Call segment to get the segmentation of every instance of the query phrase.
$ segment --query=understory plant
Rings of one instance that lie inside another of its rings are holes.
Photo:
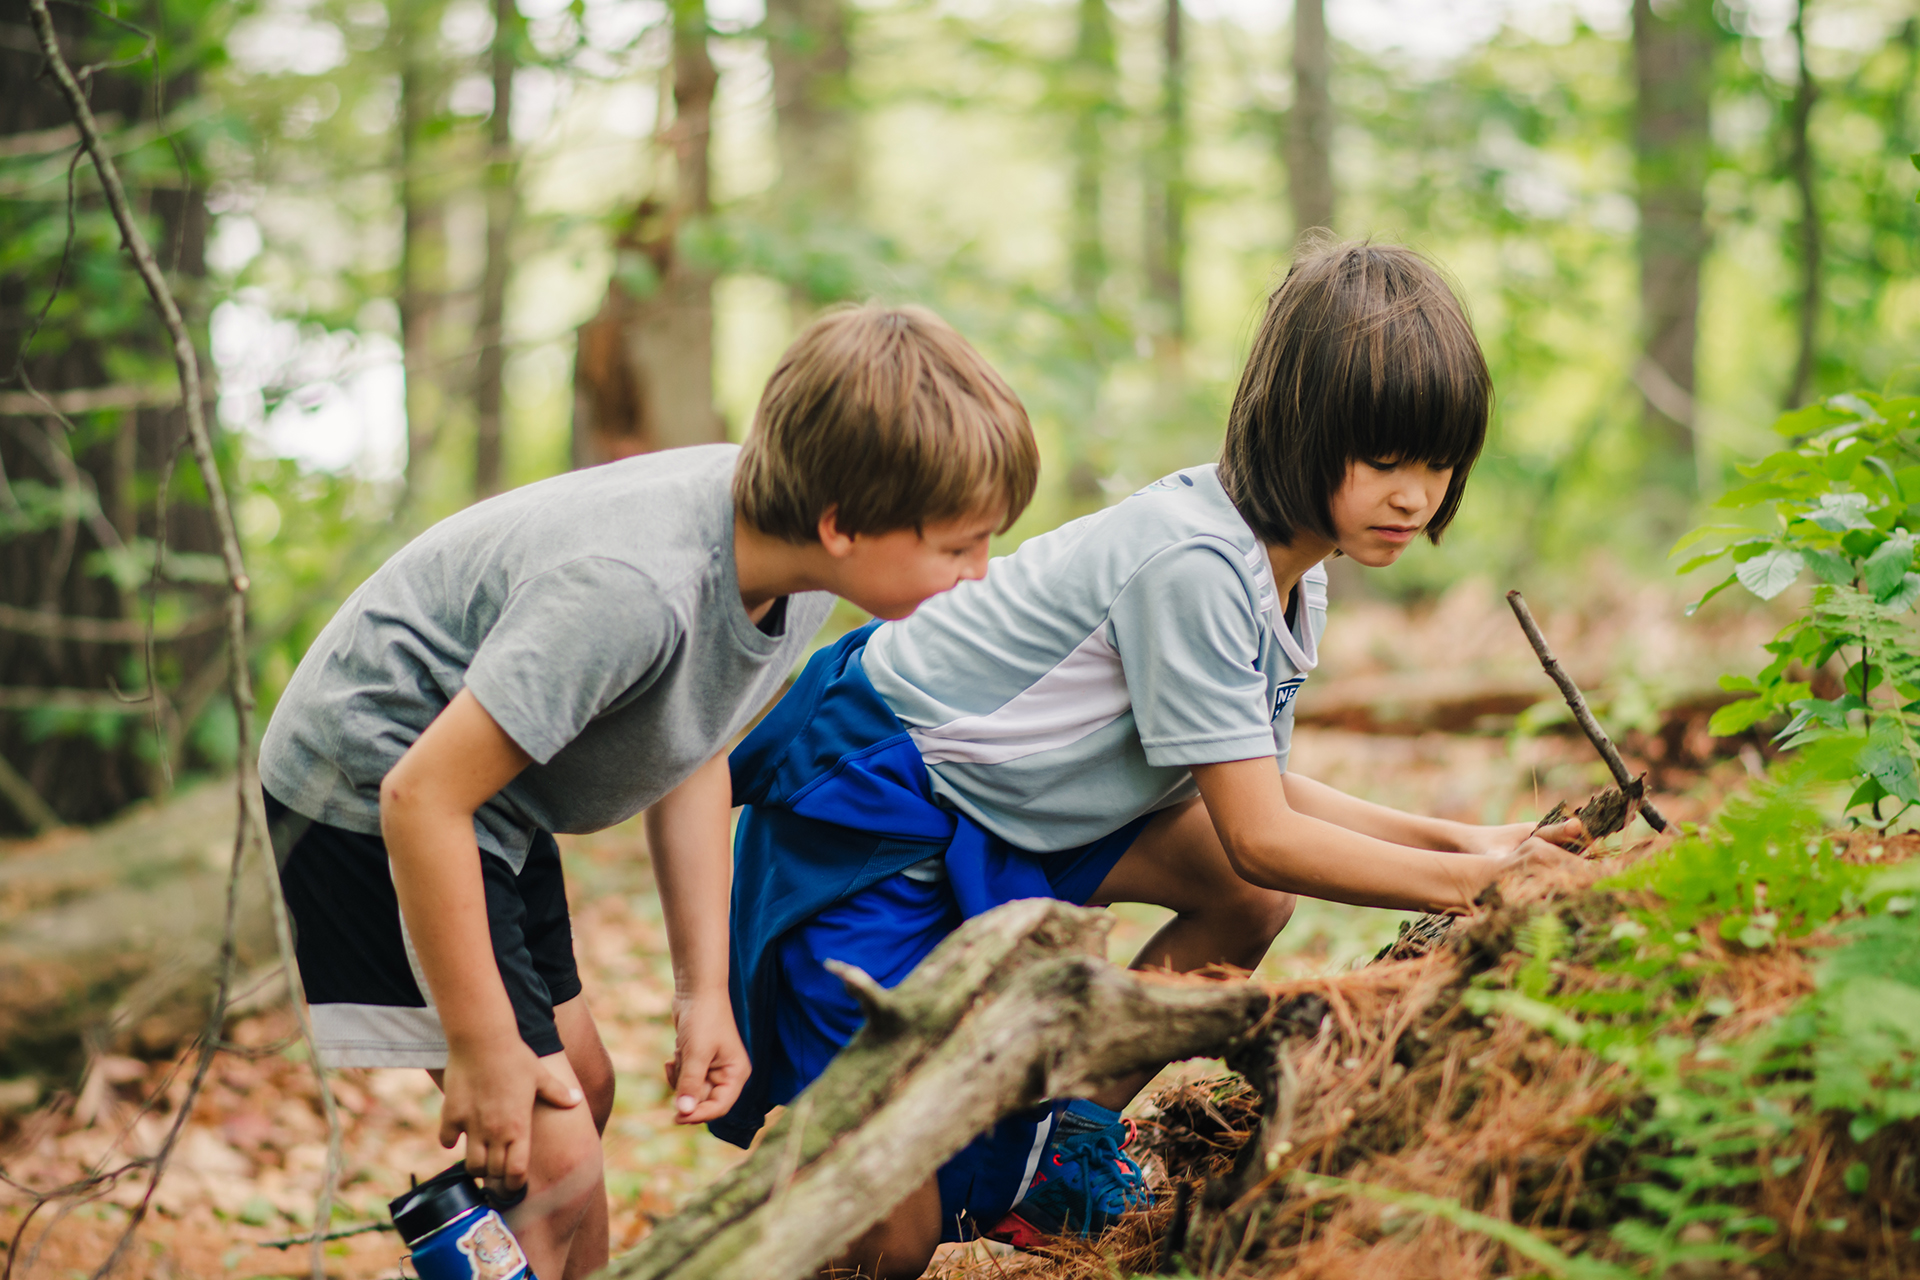
[[[1747,696],[1718,710],[1709,726],[1715,736],[1730,736],[1767,720],[1786,717],[1776,739],[1784,749],[1836,738],[1850,743],[1841,772],[1854,783],[1846,808],[1869,807],[1874,821],[1891,821],[1920,801],[1915,735],[1920,728],[1920,652],[1911,615],[1920,595],[1916,532],[1920,527],[1920,397],[1889,398],[1862,392],[1837,396],[1782,416],[1774,427],[1789,445],[1740,470],[1747,480],[1717,501],[1717,508],[1747,515],[1749,524],[1713,523],[1694,529],[1675,546],[1675,555],[1704,543],[1720,544],[1681,565],[1682,574],[1726,556],[1732,570],[1692,607],[1737,584],[1762,600],[1774,599],[1807,574],[1814,582],[1809,601],[1766,648],[1773,659],[1756,674],[1723,676],[1722,688]],[[1814,697],[1811,676],[1838,656],[1844,666],[1837,697]]]

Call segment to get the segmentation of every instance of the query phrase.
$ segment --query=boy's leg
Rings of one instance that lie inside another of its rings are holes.
[[[583,1091],[596,1135],[603,1135],[614,1102],[615,1080],[612,1065],[584,997],[578,996],[555,1007],[554,1018],[566,1050],[566,1057]],[[596,1182],[595,1193],[571,1239],[561,1280],[579,1280],[608,1263],[610,1251],[608,1209],[603,1170]]]
[[[940,1242],[942,1208],[937,1179],[929,1179],[884,1219],[868,1231],[817,1273],[822,1280],[912,1280],[923,1274]]]
[[[590,1103],[563,1109],[536,1100],[529,1138],[531,1156],[524,1200],[503,1215],[525,1253],[531,1270],[537,1276],[582,1277],[604,1265],[607,1259],[607,1213],[600,1140]],[[565,1052],[541,1058],[563,1083],[580,1084]],[[443,1071],[429,1070],[437,1087],[443,1084]],[[573,1249],[577,1241],[582,1246],[577,1266]],[[597,1221],[597,1246],[592,1232]]]
[[[1133,960],[1132,967],[1190,972],[1215,964],[1250,970],[1256,967],[1294,912],[1295,896],[1254,886],[1233,869],[1203,803],[1197,797],[1156,814],[1103,880],[1090,903],[1141,902],[1169,908],[1177,914],[1152,937]],[[1155,1073],[1148,1071],[1123,1079],[1090,1096],[1090,1100],[1113,1111],[1121,1110]]]

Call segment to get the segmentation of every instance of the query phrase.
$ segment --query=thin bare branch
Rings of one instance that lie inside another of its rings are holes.
[[[293,1005],[307,1043],[329,1131],[329,1161],[316,1210],[311,1265],[314,1280],[324,1280],[324,1248],[338,1168],[339,1118],[321,1059],[314,1049],[311,1021],[301,993],[286,914],[272,860],[264,846],[265,819],[252,742],[253,695],[247,658],[245,597],[250,585],[233,517],[207,425],[199,361],[190,332],[160,266],[140,228],[116,166],[83,89],[61,51],[47,0],[29,0],[33,27],[50,76],[66,101],[86,153],[91,157],[124,246],[168,332],[177,372],[189,443],[205,487],[227,575],[229,688],[236,715],[236,784],[239,808],[229,882],[228,915],[217,993],[192,1084],[166,1142],[153,1165],[147,1191],[116,1248],[98,1274],[109,1274],[122,1260],[148,1208],[176,1139],[218,1048],[233,977],[235,920],[241,871],[251,855],[266,873]]]
[[[1577,722],[1607,765],[1618,785],[1624,792],[1632,787],[1635,781],[1608,735],[1592,713],[1581,691],[1554,655],[1520,591],[1512,590],[1507,593],[1508,602],[1547,674],[1560,689]],[[1669,823],[1649,799],[1642,798],[1638,810],[1655,831],[1664,832]]]

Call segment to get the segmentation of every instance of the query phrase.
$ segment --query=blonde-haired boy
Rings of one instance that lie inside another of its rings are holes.
[[[528,1191],[509,1219],[537,1274],[562,1280],[598,1269],[608,1252],[599,1134],[612,1105],[613,1073],[579,988],[554,833],[599,830],[644,809],[676,977],[676,1113],[683,1124],[724,1115],[749,1071],[728,998],[729,742],[778,691],[839,595],[883,618],[906,617],[923,599],[984,573],[988,536],[1007,527],[1032,497],[1039,461],[1024,411],[1011,389],[958,334],[925,309],[867,307],[829,313],[798,337],[770,378],[746,446],[709,445],[649,454],[547,480],[481,503],[436,525],[397,554],[344,603],[297,669],[262,742],[261,773],[320,1050],[329,1065],[426,1067],[445,1093],[439,1137],[449,1147],[465,1132],[468,1167],[495,1189]]]

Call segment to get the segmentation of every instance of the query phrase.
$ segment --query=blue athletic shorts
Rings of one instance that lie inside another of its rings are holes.
[[[822,962],[830,959],[857,966],[885,987],[897,986],[961,921],[960,911],[945,881],[925,882],[900,872],[832,905],[782,935],[775,948],[776,990],[774,1021],[779,1046],[755,1066],[771,1075],[771,1102],[787,1104],[812,1082],[865,1021],[858,1003]],[[1033,1172],[1051,1128],[1052,1104],[1044,1104],[1006,1119],[958,1153],[938,1173],[945,1241],[968,1240],[997,1223],[1012,1208]],[[1030,856],[1044,870],[1056,898],[1086,904],[1153,815],[1144,815],[1107,836],[1080,848]]]

